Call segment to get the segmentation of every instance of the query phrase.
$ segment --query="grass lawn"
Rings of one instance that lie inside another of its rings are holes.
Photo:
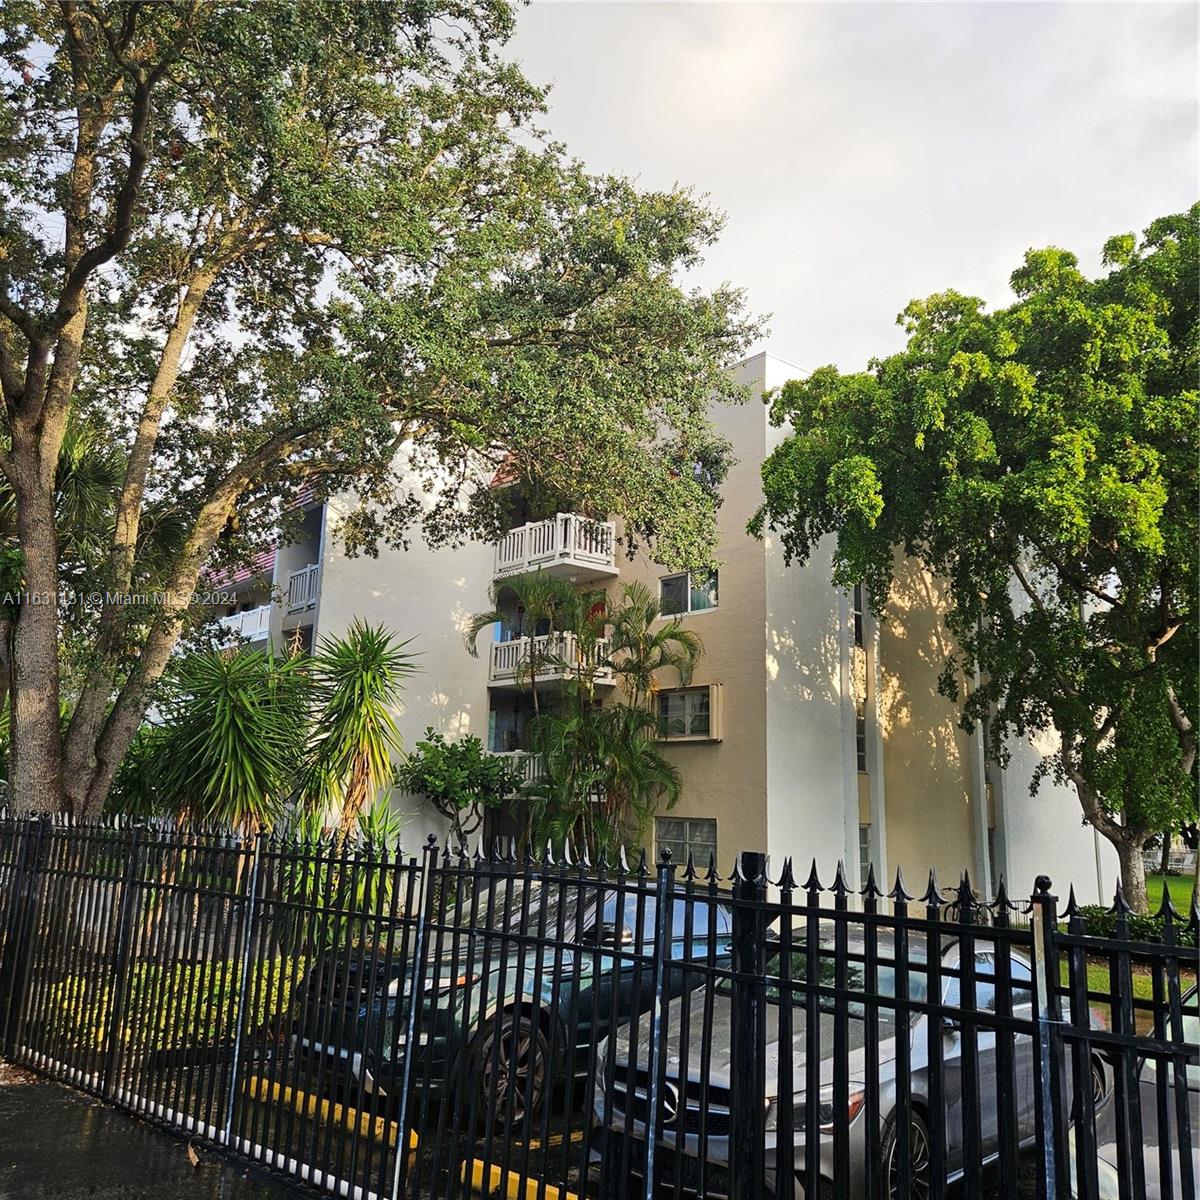
[[[1172,904],[1177,912],[1185,914],[1189,911],[1194,883],[1194,878],[1189,875],[1173,875],[1165,876],[1157,874],[1147,875],[1147,889],[1150,911],[1156,912],[1162,901],[1164,881],[1169,890]]]

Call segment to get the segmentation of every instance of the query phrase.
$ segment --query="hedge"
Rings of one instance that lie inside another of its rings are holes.
[[[1085,933],[1090,936],[1112,938],[1116,936],[1116,913],[1107,907],[1096,905],[1079,906],[1078,912],[1083,921]],[[1129,913],[1126,917],[1127,935],[1131,940],[1145,942],[1161,942],[1163,938],[1163,919],[1157,915]],[[1174,925],[1177,944],[1188,947],[1196,947],[1196,932],[1194,928],[1189,929],[1183,921],[1176,921]]]
[[[134,966],[129,977],[119,1034],[123,1047],[148,1052],[211,1044],[234,1036],[233,1017],[239,997],[242,969],[240,961],[226,959],[169,965],[142,963]],[[43,1022],[71,1047],[104,1047],[111,1022],[115,991],[112,977],[99,981],[93,976],[69,975],[52,985],[44,1004],[39,1006]],[[293,987],[305,973],[306,961],[302,958],[255,959],[247,993],[247,1004],[253,1005],[248,1028],[255,1029],[290,1006]]]

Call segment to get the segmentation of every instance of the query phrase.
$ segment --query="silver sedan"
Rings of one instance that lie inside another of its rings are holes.
[[[731,1123],[731,996],[726,988],[705,986],[671,1002],[667,1020],[666,1106],[671,1118],[664,1121],[658,1172],[686,1196],[727,1192]],[[899,1037],[907,1038],[910,1049],[911,1126],[909,1133],[914,1200],[923,1200],[931,1185],[931,1134],[925,1114],[929,1111],[928,1018],[920,1013],[905,1025],[881,1007],[879,1014],[878,1082],[881,1158],[894,1195],[897,1191],[896,1051]],[[650,1014],[616,1031],[611,1049],[604,1046],[601,1061],[613,1060],[610,1090],[598,1081],[593,1100],[597,1151],[612,1163],[623,1137],[634,1143],[627,1156],[634,1174],[641,1170],[648,1112],[647,1072],[635,1071],[630,1089],[631,1040],[636,1040],[642,1068],[650,1040]],[[834,1125],[843,1121],[849,1131],[850,1197],[866,1193],[866,1085],[865,1021],[860,1010],[847,1024],[849,1077],[847,1112],[834,1111],[833,1076],[834,1016],[822,1011],[819,1173],[826,1182],[834,1176]],[[963,1175],[961,1029],[949,1020],[941,1030],[947,1180]],[[980,1027],[975,1037],[983,1162],[998,1158],[1000,1078],[996,1031]],[[767,1185],[773,1189],[778,1165],[779,994],[768,994],[766,1071]],[[1022,1147],[1033,1144],[1035,1135],[1033,1038],[1021,1033],[1012,1038],[1017,1136]],[[981,938],[975,940],[976,1009],[995,1009],[996,945]],[[1009,952],[1012,1017],[1029,1021],[1034,1017],[1030,964],[1018,954]],[[926,948],[924,938],[913,932],[908,938],[909,994],[912,1000],[926,1000]],[[794,1087],[804,1086],[806,1046],[805,1011],[795,997],[791,1054]],[[944,948],[942,1005],[959,1008],[959,946],[955,942]],[[794,1096],[792,1168],[802,1183],[806,1160],[804,1095]],[[849,988],[863,991],[861,933],[850,932]],[[896,996],[893,968],[881,961],[878,967],[878,992]],[[803,942],[794,946],[791,979],[803,981],[807,958]],[[1095,1088],[1101,1104],[1109,1089],[1105,1067],[1094,1063]],[[877,954],[882,961],[893,958],[890,932],[879,930]],[[685,1007],[689,1015],[691,1050],[684,1054],[680,1033]],[[779,977],[779,950],[766,964],[769,977]],[[706,1040],[707,1071],[702,1071],[699,1041]],[[822,952],[833,953],[832,936],[822,939]],[[822,975],[833,962],[822,954]]]

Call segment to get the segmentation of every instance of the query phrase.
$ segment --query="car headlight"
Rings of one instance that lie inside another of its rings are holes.
[[[833,1085],[821,1089],[818,1100],[820,1130],[823,1135],[831,1136],[837,1121]],[[848,1126],[855,1119],[865,1104],[865,1091],[862,1083],[850,1082],[848,1091],[846,1112],[843,1119]],[[802,1133],[805,1127],[806,1119],[805,1096],[798,1093],[793,1099],[793,1127]],[[774,1099],[768,1103],[766,1118],[766,1129],[773,1130],[777,1129],[778,1113],[778,1101]]]

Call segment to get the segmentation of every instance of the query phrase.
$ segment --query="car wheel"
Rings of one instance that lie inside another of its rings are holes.
[[[480,1112],[493,1114],[497,1126],[516,1125],[540,1110],[546,1088],[549,1045],[543,1030],[528,1017],[517,1018],[512,1014],[504,1014],[491,1022],[480,1039],[474,1052]]]
[[[1102,1059],[1094,1055],[1091,1060],[1091,1077],[1094,1106],[1099,1109],[1107,1098],[1109,1086],[1108,1075]]]
[[[932,1181],[931,1141],[928,1128],[920,1113],[911,1111],[908,1138],[911,1172],[911,1188],[903,1192],[901,1186],[896,1113],[892,1115],[885,1126],[881,1150],[883,1176],[887,1180],[888,1194],[893,1200],[927,1200],[930,1194]]]

